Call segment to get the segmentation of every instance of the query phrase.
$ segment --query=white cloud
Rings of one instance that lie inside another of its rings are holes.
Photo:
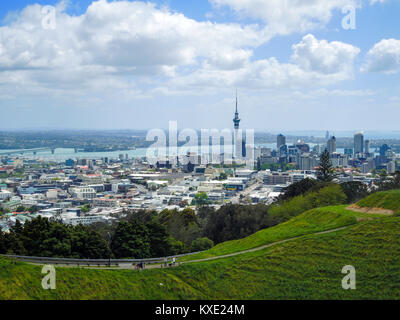
[[[36,4],[27,7],[7,25],[0,28],[0,80],[2,95],[39,94],[52,90],[57,94],[67,96],[71,92],[73,96],[89,92],[101,95],[148,96],[148,92],[165,93],[167,89],[176,94],[183,91],[195,92],[200,88],[235,86],[260,88],[286,86],[308,86],[333,83],[351,78],[354,59],[360,50],[348,44],[318,40],[312,35],[305,36],[300,43],[293,46],[292,63],[282,63],[276,58],[253,60],[253,51],[268,40],[265,31],[254,25],[243,26],[230,23],[199,22],[150,3],[121,1],[111,2],[100,0],[91,4],[83,15],[71,16],[66,13],[63,2],[57,7],[56,28],[51,31],[42,27],[42,7]],[[19,84],[19,89],[14,85]]]
[[[331,19],[334,10],[340,10],[344,7],[350,5],[357,8],[361,7],[362,0],[308,0],[306,1],[292,0],[210,0],[216,7],[227,6],[238,13],[251,18],[262,21],[266,23],[268,32],[271,36],[278,35],[284,35],[296,32],[304,32],[325,26]]]
[[[172,80],[173,85],[177,87],[191,86],[238,87],[243,87],[259,89],[273,87],[292,88],[308,86],[316,86],[330,84],[353,78],[354,61],[360,50],[360,49],[351,45],[335,41],[331,42],[316,39],[313,35],[310,34],[303,37],[300,43],[293,45],[292,63],[280,63],[276,57],[246,62],[242,67],[230,70],[222,70],[206,64],[202,68],[188,74]]]
[[[331,74],[342,73],[349,74],[353,69],[354,58],[360,53],[360,49],[349,44],[337,41],[329,42],[325,40],[317,40],[313,35],[309,34],[304,36],[301,42],[293,46],[294,53],[292,58],[303,70],[320,72],[324,74]]]
[[[364,72],[371,72],[392,73],[396,73],[400,72],[400,40],[392,39],[384,39],[379,42],[371,49],[368,52],[365,64],[362,66],[361,71]]]
[[[190,19],[179,13],[173,13],[165,9],[159,9],[152,3],[122,1],[114,2],[100,0],[91,4],[82,16],[73,16],[66,14],[62,5],[57,6],[56,26],[54,30],[42,28],[42,6],[36,4],[27,7],[8,25],[0,28],[0,71],[22,71],[28,81],[36,83],[51,80],[54,86],[66,82],[84,81],[84,77],[97,76],[112,78],[118,76],[148,76],[173,77],[178,67],[196,66],[201,60],[217,68],[227,69],[240,67],[251,57],[253,49],[265,41],[263,33],[254,26],[241,26],[237,24],[219,24],[208,22],[200,22]],[[57,76],[59,81],[54,81],[53,76]]]

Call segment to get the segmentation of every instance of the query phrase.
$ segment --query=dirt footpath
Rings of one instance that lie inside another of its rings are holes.
[[[392,210],[381,208],[374,208],[360,207],[354,204],[350,206],[345,209],[356,212],[364,213],[379,214],[383,215],[390,216],[394,215],[394,211]]]

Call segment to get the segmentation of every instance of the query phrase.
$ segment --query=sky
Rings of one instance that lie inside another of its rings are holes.
[[[237,89],[241,127],[269,132],[305,130],[356,131],[399,130],[400,108],[400,0],[196,0],[112,1],[108,0],[33,1],[16,0],[0,2],[0,129],[142,129],[167,128],[169,121],[178,121],[179,128],[232,128],[235,104],[235,93]]]

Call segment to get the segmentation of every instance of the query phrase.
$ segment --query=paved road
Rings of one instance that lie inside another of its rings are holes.
[[[262,182],[261,182],[257,180],[256,181],[243,191],[238,193],[235,197],[232,198],[230,202],[233,204],[239,204],[240,202],[240,195],[242,195],[245,197],[252,193],[253,191],[262,185]]]
[[[132,183],[132,185],[138,189],[140,193],[145,194],[149,191],[143,186],[138,184],[136,184]]]

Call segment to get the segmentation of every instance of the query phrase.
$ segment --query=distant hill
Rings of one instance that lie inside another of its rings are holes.
[[[400,190],[390,190],[392,191],[377,192],[358,202],[357,205],[362,208],[380,208],[384,209],[391,210],[396,214],[400,214]]]
[[[313,209],[308,211],[288,221],[273,227],[262,230],[248,237],[242,239],[225,242],[218,245],[202,253],[182,258],[180,261],[184,261],[200,259],[223,255],[246,250],[258,247],[282,240],[337,228],[354,224],[361,218],[377,218],[381,216],[374,214],[367,214],[355,212],[346,209],[346,205],[342,205]]]

